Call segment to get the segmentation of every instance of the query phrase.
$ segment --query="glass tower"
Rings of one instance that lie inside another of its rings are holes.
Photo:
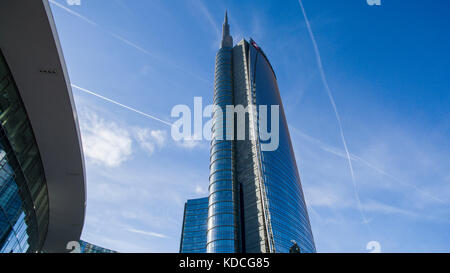
[[[185,204],[184,216],[183,223],[182,233],[180,245],[180,253],[206,253],[206,237],[207,227],[208,207],[209,197],[204,198],[188,200]]]
[[[256,143],[257,165],[259,165],[262,191],[262,205],[264,223],[267,223],[266,229],[268,245],[270,252],[288,252],[295,241],[300,246],[301,252],[315,252],[315,247],[306,205],[304,198],[299,174],[286,119],[275,74],[271,65],[263,51],[254,41],[250,39],[250,43],[244,42],[240,45],[248,57],[251,92],[251,97],[256,105],[279,105],[279,144],[277,149],[273,151],[266,151],[260,147],[265,141],[261,140],[260,133]],[[271,127],[271,118],[268,118],[268,127]],[[247,248],[254,249],[252,245],[247,244]]]
[[[216,57],[212,123],[212,135],[210,157],[209,205],[207,218],[206,247],[207,253],[288,253],[295,245],[303,253],[316,251],[299,175],[275,73],[263,50],[252,40],[242,40],[234,47],[226,13],[223,28],[223,39]],[[234,110],[231,116],[226,108],[231,107],[245,109],[245,119],[238,118],[239,113]],[[267,149],[267,145],[273,141],[276,134],[276,148]],[[268,110],[274,107],[278,110],[274,112]],[[270,128],[272,138],[267,137]],[[242,129],[246,129],[242,138]],[[234,120],[229,125],[228,120]],[[202,244],[202,240],[197,241]]]
[[[227,14],[223,28],[223,37],[221,45],[216,57],[214,91],[214,106],[217,107],[213,112],[212,137],[210,155],[210,170],[209,203],[207,241],[207,253],[215,252],[226,253],[239,251],[239,240],[238,235],[239,221],[237,197],[238,193],[235,177],[234,160],[235,142],[231,140],[227,140],[227,136],[232,133],[231,128],[226,128],[226,119],[223,114],[227,105],[233,105],[233,84],[232,61],[232,51],[233,41],[230,35]]]

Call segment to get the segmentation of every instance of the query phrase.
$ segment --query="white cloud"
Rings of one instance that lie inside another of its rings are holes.
[[[203,142],[199,140],[195,140],[191,137],[186,137],[179,141],[177,141],[177,143],[178,145],[184,148],[189,149],[193,149],[201,145],[202,143]]]
[[[132,153],[132,140],[127,130],[122,128],[113,122],[108,122],[101,118],[97,114],[90,112],[85,112],[81,117],[80,124],[82,139],[84,154],[87,158],[96,164],[108,167],[116,167],[120,165],[129,158]]]
[[[166,131],[158,130],[155,130],[151,131],[151,136],[156,142],[158,146],[162,147],[164,145],[167,135]]]
[[[84,153],[87,159],[95,164],[111,168],[120,166],[121,164],[130,159],[133,152],[133,145],[134,141],[145,151],[151,156],[157,148],[161,148],[165,145],[167,138],[167,132],[163,130],[151,130],[147,128],[137,127],[130,127],[122,125],[119,126],[116,122],[108,121],[98,116],[98,114],[89,110],[84,110],[80,117],[80,124],[82,139]]]
[[[167,137],[167,132],[162,130],[153,130],[141,128],[136,128],[135,130],[135,134],[137,142],[138,142],[142,149],[144,149],[150,156],[154,152],[156,148],[162,148],[164,145],[166,141]]]
[[[203,195],[208,193],[208,191],[204,188],[198,185],[197,185],[195,189],[196,194]]]

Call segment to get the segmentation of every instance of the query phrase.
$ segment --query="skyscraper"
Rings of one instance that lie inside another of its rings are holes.
[[[207,227],[208,205],[208,197],[204,198],[188,200],[185,204],[184,217],[183,221],[182,234],[180,242],[180,253],[206,253],[206,235]]]
[[[301,252],[315,252],[315,246],[291,140],[275,73],[265,53],[251,38],[249,43],[244,39],[234,46],[226,13],[221,46],[216,57],[213,105],[216,107],[213,113],[210,165],[209,206],[208,212],[206,238],[206,250],[210,253],[255,253],[288,252],[294,244],[298,244]],[[245,108],[245,119],[240,119],[232,112],[232,123],[228,123],[229,117],[228,106]],[[266,133],[270,128],[271,134]]]

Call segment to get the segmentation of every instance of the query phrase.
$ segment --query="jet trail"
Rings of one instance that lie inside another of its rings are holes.
[[[78,13],[72,10],[57,2],[53,0],[49,0],[49,2],[64,10],[81,19],[85,21],[94,26],[98,27],[98,24],[92,21]]]
[[[211,81],[208,80],[194,73],[189,70],[182,67],[166,59],[162,58],[150,53],[149,51],[145,49],[133,42],[113,32],[107,30],[103,28],[95,22],[76,12],[53,0],[49,0],[49,2],[69,13],[100,29],[114,38],[139,51],[152,58],[162,63],[164,63],[177,69],[184,73],[188,74],[209,85],[211,85]]]
[[[160,122],[166,125],[171,126],[172,126],[172,124],[168,122],[158,118],[154,116],[143,112],[133,108],[120,103],[113,100],[105,97],[96,93],[86,89],[78,86],[74,84],[71,84],[71,86],[79,90],[84,92],[95,96],[104,100],[112,103],[122,107],[123,108],[130,110],[146,117]]]
[[[317,43],[307,16],[303,5],[302,0],[299,0],[299,2],[305,21],[314,49],[316,57],[316,59],[319,69],[322,81],[326,90],[331,104],[332,104],[339,127],[340,134],[341,138],[346,154],[348,163],[350,170],[354,191],[355,197],[357,201],[359,211],[364,222],[367,226],[370,232],[370,228],[362,207],[361,202],[358,191],[351,159],[344,134],[340,116],[331,91],[329,86],[327,80],[323,67],[320,52]]]
[[[350,153],[350,157],[353,162],[358,162],[375,171],[382,175],[383,175],[404,186],[409,187],[413,189],[424,196],[426,196],[437,202],[444,204],[447,204],[447,202],[420,188],[412,184],[408,183],[389,173],[371,163],[364,159],[354,154]],[[289,128],[296,134],[319,147],[321,150],[340,157],[347,159],[347,155],[339,149],[333,146],[326,144],[319,140],[310,136],[303,132],[293,126],[289,125]]]

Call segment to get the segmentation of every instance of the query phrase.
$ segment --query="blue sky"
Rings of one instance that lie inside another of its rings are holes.
[[[193,105],[193,96],[202,96],[205,105],[211,103],[213,91],[214,59],[218,46],[224,11],[228,9],[231,32],[236,42],[243,38],[253,37],[267,54],[276,72],[287,116],[318,252],[367,252],[367,242],[378,241],[383,252],[448,252],[450,244],[450,121],[450,78],[448,73],[450,40],[449,2],[445,0],[424,1],[382,0],[382,6],[368,6],[365,0],[303,0],[303,4],[316,40],[325,76],[339,113],[354,172],[353,181],[337,120],[320,72],[315,51],[298,1],[145,0],[81,0],[81,6],[67,5],[66,0],[51,0],[51,5],[72,84],[166,121],[173,122],[169,112],[177,104]],[[169,126],[73,87],[80,124],[86,162],[88,206],[82,239],[121,252],[178,252],[184,203],[186,199],[206,196],[208,183],[209,142],[176,142],[171,139]]]

